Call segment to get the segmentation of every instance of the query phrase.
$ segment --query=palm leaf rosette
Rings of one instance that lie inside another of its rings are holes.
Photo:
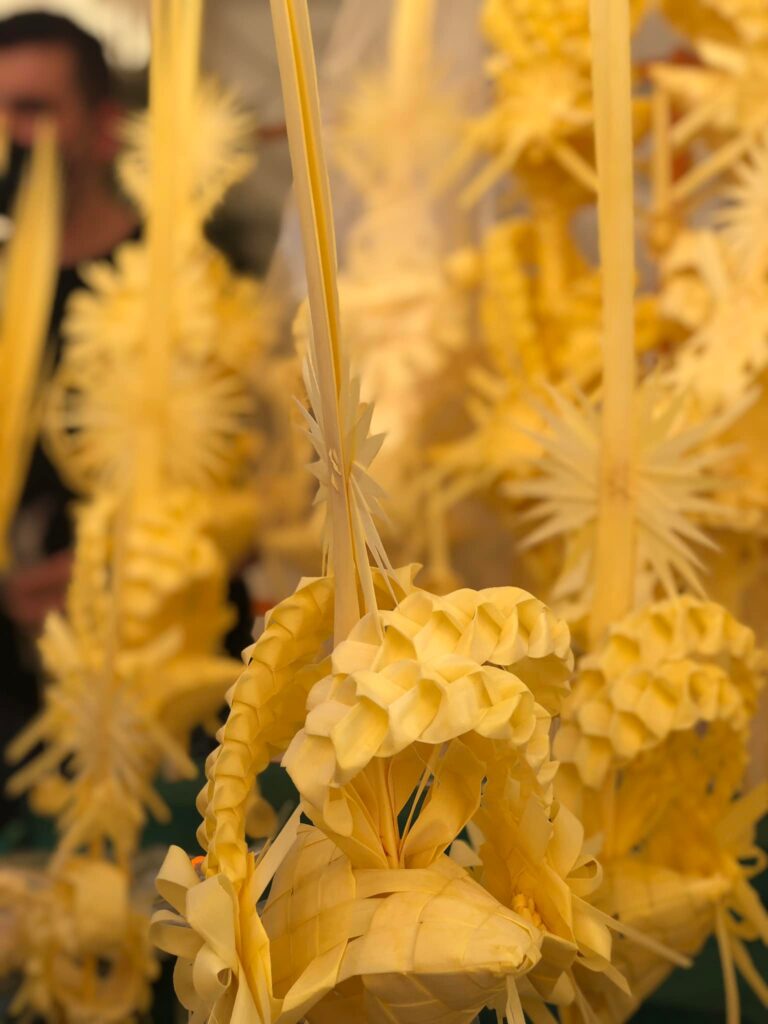
[[[756,647],[754,634],[719,605],[689,596],[659,603],[628,615],[611,629],[602,649],[582,660],[572,694],[566,699],[554,750],[562,765],[557,781],[558,796],[581,818],[590,837],[601,833],[605,879],[595,898],[601,909],[684,954],[695,956],[713,931],[718,937],[726,984],[728,1021],[738,1021],[736,966],[761,999],[766,993],[744,942],[768,938],[768,918],[748,880],[762,870],[766,859],[757,846],[755,829],[768,804],[764,785],[743,796],[748,737],[766,667],[765,654]],[[617,947],[617,963],[631,983],[632,998],[609,1002],[623,1020],[668,976],[670,963],[630,942]]]

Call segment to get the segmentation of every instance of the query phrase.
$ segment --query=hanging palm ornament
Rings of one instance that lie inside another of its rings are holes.
[[[327,575],[304,583],[268,616],[264,632],[247,654],[247,668],[229,695],[230,713],[207,767],[208,783],[198,802],[204,817],[199,836],[207,855],[199,867],[173,847],[158,878],[158,889],[172,907],[155,916],[154,933],[159,944],[177,956],[177,990],[184,1005],[201,1018],[222,1021],[416,1020],[472,1021],[485,1005],[508,1019],[594,1019],[606,1001],[632,998],[626,976],[613,965],[615,940],[665,963],[688,963],[684,955],[601,908],[601,874],[578,818],[554,797],[558,771],[550,750],[550,727],[569,700],[571,657],[568,627],[533,596],[513,586],[436,596],[416,586],[412,571],[390,569],[372,519],[375,503],[365,472],[376,445],[366,441],[370,416],[348,378],[337,303],[334,242],[306,4],[300,0],[275,0],[272,6],[304,243],[312,324],[305,376],[310,397],[309,423],[327,516]],[[610,108],[605,89],[608,62],[617,58],[621,103],[628,103],[629,85],[621,60],[629,38],[627,20],[597,35],[595,53],[601,184],[610,191],[627,168],[629,135],[614,137],[618,114]],[[257,857],[246,845],[244,826],[248,798],[257,775],[278,756],[298,789],[301,807]],[[624,350],[631,341],[631,264],[626,262],[605,289],[605,316]],[[619,222],[619,234],[605,238],[606,259],[627,230],[626,189],[612,192],[603,223]],[[597,6],[597,28],[608,10]]]

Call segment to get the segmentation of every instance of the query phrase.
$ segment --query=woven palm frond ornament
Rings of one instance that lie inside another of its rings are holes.
[[[574,307],[564,298],[585,260],[558,260],[557,254],[575,246],[566,229],[577,207],[542,185],[545,175],[521,175],[532,206],[530,218],[497,226],[489,235],[481,267],[488,287],[486,336],[491,339],[497,378],[483,382],[473,402],[477,428],[468,438],[437,453],[437,470],[446,488],[440,500],[449,507],[471,490],[489,486],[518,512],[517,527],[525,531],[522,547],[529,571],[549,584],[548,597],[581,636],[588,619],[596,568],[599,506],[607,489],[600,484],[603,443],[632,452],[619,467],[615,490],[635,490],[637,571],[630,574],[634,602],[689,589],[703,596],[701,581],[714,546],[709,535],[711,527],[735,529],[746,521],[745,506],[750,505],[750,522],[755,525],[754,501],[735,501],[723,474],[735,456],[727,437],[743,419],[755,396],[746,388],[725,406],[704,406],[672,383],[669,373],[652,374],[617,401],[630,400],[634,424],[622,426],[616,441],[602,440],[599,345],[601,310],[598,272],[592,270],[589,290],[578,286],[579,299]],[[633,280],[629,295],[633,303],[635,347],[644,352],[657,350],[660,342],[654,296],[635,296]],[[540,20],[523,21],[531,62],[559,39],[559,52],[582,54],[583,45],[562,39],[542,11]],[[506,63],[519,61],[517,35],[498,31],[502,12],[514,4],[488,4],[486,21],[510,52]],[[640,118],[634,101],[627,116],[630,146]],[[582,340],[559,357],[553,354],[571,331]],[[502,360],[506,322],[513,322],[506,360]],[[586,38],[587,13],[584,2],[580,29]],[[590,315],[584,320],[586,294],[590,294]],[[532,286],[528,264],[536,267]],[[589,353],[582,343],[589,334]],[[504,268],[502,278],[492,267]]]
[[[632,152],[629,130],[629,36],[626,6],[595,0],[593,14],[598,165],[601,178],[600,236],[603,267],[605,352],[593,587],[590,612],[590,650],[579,663],[573,691],[564,704],[554,752],[562,764],[555,783],[559,797],[581,820],[588,838],[603,837],[600,856],[606,875],[594,898],[599,908],[686,955],[696,955],[709,933],[717,934],[724,974],[727,1020],[733,1024],[740,1018],[736,966],[762,1000],[766,989],[751,961],[743,939],[766,938],[766,914],[748,880],[760,867],[754,828],[767,807],[764,787],[744,796],[747,739],[767,663],[751,632],[720,606],[692,593],[637,605],[632,577],[640,570],[641,540],[651,502],[671,506],[660,481],[650,494],[632,463],[639,444],[633,437],[634,356],[632,310],[633,269]],[[631,996],[610,991],[594,976],[585,983],[600,1020],[626,1020],[668,975],[671,965],[627,937],[616,945],[615,960],[629,982]],[[685,530],[656,522],[656,543],[679,536],[674,545],[683,558]],[[663,476],[672,489],[686,445],[679,441],[675,469]],[[687,509],[678,492],[676,510],[684,517]],[[547,500],[568,507],[554,490]]]
[[[199,1019],[223,1022],[433,1020],[470,1023],[485,1005],[512,1022],[549,1018],[546,1003],[589,1010],[576,971],[595,974],[622,990],[626,984],[611,965],[611,919],[588,902],[600,871],[583,845],[579,822],[553,803],[549,730],[567,692],[572,660],[567,626],[530,594],[513,587],[436,596],[415,586],[412,570],[390,570],[371,516],[375,504],[365,471],[377,444],[367,435],[371,411],[360,405],[348,378],[339,327],[334,243],[306,2],[275,0],[272,7],[305,249],[312,327],[306,370],[309,428],[319,456],[316,468],[326,505],[328,575],[304,583],[269,614],[263,635],[247,653],[247,667],[230,694],[230,714],[207,766],[208,784],[198,799],[204,818],[199,835],[207,855],[198,867],[177,847],[170,851],[157,883],[170,907],[154,917],[155,941],[177,956],[176,987],[183,1004]],[[281,757],[300,794],[306,825],[295,815],[257,857],[246,845],[245,818],[254,780],[274,757]],[[487,865],[488,880],[475,869],[472,849],[456,840],[466,825],[476,836],[483,823],[488,834],[475,863]],[[533,854],[541,866],[523,875],[518,866]]]
[[[696,57],[680,61],[674,57],[652,64],[649,71],[653,94],[650,236],[657,253],[661,285],[660,312],[667,322],[669,345],[660,358],[673,387],[684,388],[705,412],[731,409],[748,400],[748,408],[727,433],[734,447],[733,470],[742,485],[728,497],[736,513],[717,533],[721,551],[712,561],[711,592],[752,625],[765,642],[766,581],[764,572],[768,471],[763,440],[768,408],[765,398],[767,357],[766,304],[768,277],[764,248],[766,209],[764,176],[768,109],[765,99],[765,57],[768,45],[768,22],[763,6],[731,0],[706,0],[686,5],[669,0],[663,5],[666,16],[687,38]],[[765,779],[768,771],[765,736],[767,705],[763,704],[752,747],[751,777]]]
[[[728,557],[721,560],[724,570],[733,577],[733,604],[743,613],[764,606],[763,588],[757,600],[749,598],[751,567],[739,566],[738,547],[748,543],[761,552],[768,506],[768,464],[765,459],[762,428],[768,411],[764,387],[768,370],[768,267],[763,239],[768,218],[764,172],[766,165],[766,128],[754,134],[743,158],[734,162],[718,190],[718,205],[707,226],[700,225],[706,202],[690,203],[669,228],[670,240],[660,259],[662,292],[659,306],[677,340],[672,353],[663,360],[665,381],[671,388],[684,389],[702,412],[722,416],[734,410],[739,413],[726,435],[733,447],[732,472],[742,481],[739,491],[728,496],[734,512],[718,525],[730,532],[721,535]],[[667,137],[659,130],[654,141],[663,161]],[[761,631],[760,616],[751,614],[750,621]],[[707,162],[692,162],[692,172]]]
[[[376,480],[405,499],[414,486],[429,439],[425,392],[438,389],[446,364],[468,345],[460,292],[453,288],[446,239],[450,229],[444,196],[439,220],[437,207],[443,191],[437,175],[461,137],[460,95],[453,97],[441,77],[440,62],[435,50],[439,25],[435,0],[399,0],[393,3],[385,67],[376,74],[367,74],[352,90],[331,137],[331,159],[359,196],[362,209],[349,231],[339,281],[342,321],[353,368],[360,374],[362,398],[375,404],[373,429],[386,435],[375,469]],[[399,144],[390,144],[395,132]]]

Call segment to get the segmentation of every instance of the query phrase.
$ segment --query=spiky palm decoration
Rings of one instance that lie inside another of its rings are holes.
[[[340,99],[329,138],[329,155],[339,183],[350,195],[356,213],[343,240],[339,280],[340,309],[352,370],[359,379],[362,399],[373,404],[372,430],[384,438],[373,476],[380,485],[400,496],[385,532],[390,543],[411,553],[421,549],[419,522],[424,490],[421,479],[431,434],[446,427],[430,414],[444,402],[455,402],[445,388],[452,360],[465,358],[470,342],[467,297],[449,258],[451,228],[437,213],[451,208],[443,168],[450,161],[461,134],[461,94],[449,92],[438,50],[440,8],[433,0],[396,0],[392,6],[380,67],[361,69],[350,92]],[[306,343],[307,321],[304,315],[296,322],[302,348]],[[390,144],[395,131],[401,141],[396,147]]]
[[[717,442],[749,405],[743,401],[727,412],[704,422],[689,421],[683,400],[666,395],[658,378],[650,377],[638,391],[633,408],[626,414],[633,419],[633,449],[622,476],[614,481],[615,489],[627,492],[635,508],[634,560],[637,568],[632,600],[641,603],[660,592],[673,596],[683,588],[702,594],[702,552],[715,546],[704,527],[735,527],[739,519],[725,501],[728,482],[722,471],[733,451]],[[562,570],[554,586],[552,597],[568,606],[570,617],[576,621],[586,613],[593,595],[594,556],[601,484],[601,419],[599,405],[582,396],[575,402],[552,390],[549,405],[539,401],[536,406],[544,426],[531,435],[540,450],[532,476],[508,485],[507,492],[514,500],[532,502],[524,517],[531,526],[523,545],[531,548],[558,537],[565,542]]]
[[[508,506],[507,485],[528,476],[541,451],[532,435],[544,429],[540,413],[529,398],[551,384],[569,394],[576,388],[592,390],[600,376],[600,271],[584,253],[575,220],[585,202],[593,202],[596,183],[592,147],[593,126],[589,58],[589,21],[587,0],[567,4],[529,3],[524,0],[488,0],[482,6],[482,27],[493,54],[487,66],[495,87],[492,107],[470,131],[470,141],[495,125],[493,138],[479,147],[487,161],[464,198],[476,199],[493,180],[504,187],[499,209],[512,206],[516,213],[492,225],[475,251],[463,255],[476,312],[478,340],[487,365],[474,370],[466,408],[470,427],[457,440],[433,446],[428,491],[430,548],[429,567],[437,578],[453,576],[462,563],[452,550],[452,534],[460,534],[462,521],[472,515],[468,499],[502,520],[511,547],[519,541]],[[639,346],[652,350],[660,339],[656,302],[650,294],[635,297]],[[577,90],[568,101],[557,90],[567,81]],[[525,559],[533,579],[539,579],[538,559]],[[633,109],[638,128],[642,123],[642,100]],[[527,132],[519,151],[509,141]],[[639,14],[643,5],[633,5],[633,14]]]

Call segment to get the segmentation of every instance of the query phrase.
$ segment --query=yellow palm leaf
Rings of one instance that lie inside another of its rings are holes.
[[[14,235],[9,245],[4,270],[2,313],[0,324],[0,378],[3,390],[0,405],[0,450],[4,462],[0,490],[0,568],[8,563],[7,532],[20,495],[36,435],[38,422],[36,402],[58,267],[61,206],[59,171],[54,128],[50,125],[42,127],[34,147],[30,166],[20,191],[16,205]]]
[[[329,187],[321,134],[315,67],[306,0],[273,0],[272,9],[298,207],[301,221],[312,323],[309,361],[305,376],[312,406],[313,440],[321,455],[321,470],[327,481],[329,537],[328,548],[332,553],[336,588],[335,639],[343,639],[364,610],[376,609],[368,552],[371,546],[379,562],[384,553],[371,518],[371,500],[363,500],[365,489],[358,478],[357,487],[352,474],[356,463],[365,468],[373,454],[362,455],[366,447],[376,446],[361,435],[355,451],[350,443],[358,426],[367,432],[368,420],[359,414],[346,376],[342,344],[337,284],[337,262]]]

